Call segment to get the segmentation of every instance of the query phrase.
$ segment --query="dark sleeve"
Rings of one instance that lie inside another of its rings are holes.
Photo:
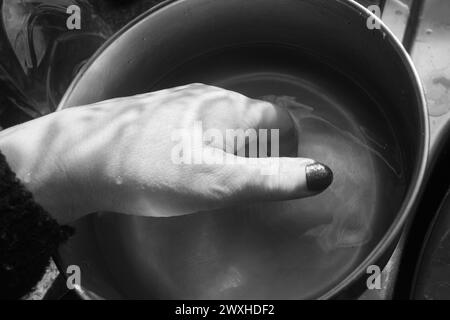
[[[50,258],[56,251],[59,245],[68,239],[73,233],[73,228],[66,226],[61,226],[38,204],[34,202],[32,194],[26,190],[9,167],[3,154],[0,151],[0,299],[17,299],[28,293],[40,280],[49,264]]]

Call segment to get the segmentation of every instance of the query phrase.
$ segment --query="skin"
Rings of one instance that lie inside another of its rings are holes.
[[[313,194],[306,186],[305,166],[315,161],[302,158],[259,158],[253,161],[240,156],[240,164],[178,164],[172,161],[171,154],[177,143],[173,138],[173,132],[180,129],[191,129],[196,121],[202,121],[203,130],[213,128],[223,132],[227,129],[267,129],[280,128],[281,149],[290,147],[283,145],[283,140],[295,141],[294,125],[287,110],[266,102],[250,99],[237,93],[201,84],[192,84],[185,86],[129,97],[115,99],[84,106],[62,110],[0,132],[0,147],[12,169],[43,207],[61,223],[71,222],[89,213],[100,211],[111,211],[137,215],[167,217],[264,200],[285,200],[305,197]],[[225,143],[218,141],[204,142],[203,150],[210,158],[225,157],[229,160],[237,160]],[[280,168],[274,175],[262,174],[260,168],[277,160]],[[195,157],[200,151],[193,147],[190,151]],[[244,147],[238,144],[237,149]]]

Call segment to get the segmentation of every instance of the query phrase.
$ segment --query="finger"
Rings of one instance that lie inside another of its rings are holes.
[[[205,129],[210,130],[212,129],[220,131],[222,139],[215,139],[208,144],[213,147],[219,148],[235,154],[237,150],[242,149],[246,143],[255,142],[259,141],[260,134],[267,137],[266,148],[270,149],[272,134],[276,134],[280,139],[281,145],[285,149],[296,149],[297,143],[297,134],[295,124],[290,113],[286,107],[277,105],[266,101],[251,99],[238,93],[216,88],[207,87],[210,91],[209,96],[203,93],[202,98],[207,101],[203,104],[208,106],[208,108],[202,108],[200,117],[204,122]],[[233,138],[233,135],[238,135],[239,137]],[[278,133],[273,133],[275,129]],[[268,130],[264,132],[260,130]],[[229,139],[226,135],[230,135]]]
[[[268,201],[288,200],[311,196],[319,193],[325,190],[333,181],[333,174],[330,168],[325,165],[308,158],[250,158],[238,157],[228,153],[222,153],[224,164],[221,168],[222,172],[216,176],[225,180],[216,182],[219,184],[226,184],[229,194],[225,197],[234,203],[269,200]]]
[[[294,125],[290,115],[286,107],[278,104],[256,99],[250,98],[242,94],[217,87],[197,84],[194,84],[189,87],[191,92],[195,92],[198,95],[198,99],[203,101],[203,105],[208,106],[203,111],[202,118],[209,126],[219,129],[279,129],[281,134],[292,129]]]
[[[245,113],[245,118],[248,123],[250,127],[257,129],[280,129],[280,135],[282,136],[293,131],[294,129],[294,123],[289,112],[287,108],[271,102],[260,100],[255,99],[251,99],[247,109]]]

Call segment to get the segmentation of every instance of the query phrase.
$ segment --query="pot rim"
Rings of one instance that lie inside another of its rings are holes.
[[[325,293],[318,297],[317,300],[337,298],[338,294],[362,278],[366,273],[367,267],[374,264],[381,259],[383,255],[397,240],[408,218],[413,215],[423,188],[428,163],[429,141],[429,131],[428,110],[423,85],[410,56],[402,44],[382,20],[362,5],[353,0],[334,0],[346,6],[351,10],[355,10],[363,14],[367,17],[373,17],[380,26],[379,32],[383,32],[395,51],[400,55],[403,63],[406,68],[411,79],[414,83],[414,87],[420,109],[421,135],[420,148],[420,158],[413,172],[410,184],[406,193],[402,204],[395,219],[394,219],[382,238],[363,261],[349,274]],[[69,86],[57,107],[57,111],[63,109],[70,95],[81,80],[84,74],[97,59],[111,44],[141,21],[171,4],[188,0],[165,0],[144,12],[133,19],[120,29],[112,36],[90,57],[88,61],[79,71]],[[81,298],[86,300],[97,299],[102,299],[99,296],[79,286],[74,289]],[[60,256],[55,259],[60,270]]]

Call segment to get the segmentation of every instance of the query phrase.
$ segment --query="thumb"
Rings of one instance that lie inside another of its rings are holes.
[[[261,201],[265,200],[272,201],[296,199],[311,196],[317,194],[325,190],[333,182],[333,174],[330,168],[325,165],[308,158],[252,158],[240,157],[224,152],[225,162],[223,169],[227,171],[226,175],[232,201],[240,202],[255,201]]]

